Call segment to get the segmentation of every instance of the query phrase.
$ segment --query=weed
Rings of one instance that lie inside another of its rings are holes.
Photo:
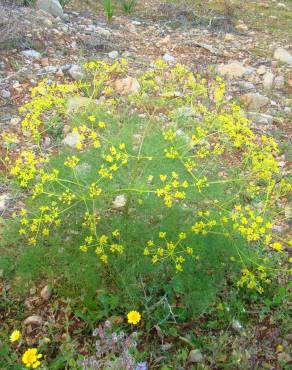
[[[119,0],[123,9],[125,13],[129,14],[133,12],[135,5],[136,7],[137,0]]]
[[[112,20],[114,14],[114,10],[113,1],[111,0],[102,0],[103,6],[106,16],[107,20],[109,23],[113,21]]]
[[[32,91],[32,100],[20,109],[23,115],[22,128],[31,138],[38,150],[23,151],[15,162],[6,164],[11,166],[10,174],[28,194],[26,205],[15,218],[18,235],[10,227],[8,238],[18,238],[19,255],[15,263],[14,285],[42,276],[49,280],[54,276],[59,276],[58,294],[78,298],[79,302],[74,311],[91,330],[97,321],[129,312],[141,311],[141,320],[129,320],[144,327],[148,335],[158,325],[164,332],[169,332],[169,326],[176,325],[203,314],[214,303],[216,296],[224,285],[226,273],[241,276],[232,282],[240,292],[248,292],[251,301],[264,296],[271,285],[278,263],[288,260],[284,247],[292,244],[272,228],[285,218],[274,203],[288,193],[291,187],[279,170],[277,143],[270,137],[255,135],[250,128],[250,124],[237,105],[225,101],[223,80],[219,78],[207,81],[184,66],[179,64],[171,68],[161,59],[130,85],[135,87],[135,92],[120,95],[117,88],[127,73],[127,62],[122,60],[111,65],[98,61],[92,61],[84,65],[89,83],[58,85],[44,81]],[[72,127],[70,135],[76,139],[73,145],[61,149],[58,154],[49,158],[40,149],[43,132],[43,116],[56,111],[70,120]],[[68,97],[85,93],[93,99],[104,98],[104,104],[90,104],[72,116],[68,115],[66,107]],[[244,316],[235,303],[233,311],[240,318]],[[183,350],[178,361],[185,361],[186,354]],[[216,328],[217,322],[212,322],[209,327]]]

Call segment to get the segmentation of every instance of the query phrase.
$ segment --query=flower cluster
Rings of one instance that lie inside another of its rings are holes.
[[[89,235],[85,237],[84,242],[80,247],[81,252],[87,252],[89,248],[95,247],[95,252],[99,257],[100,260],[104,263],[108,263],[108,252],[114,254],[116,253],[121,255],[124,251],[124,246],[119,243],[120,233],[118,229],[113,230],[110,236],[105,235],[97,236]]]
[[[159,239],[156,243],[152,239],[147,241],[147,245],[144,249],[144,256],[150,256],[153,264],[160,262],[168,263],[168,260],[172,261],[174,264],[176,272],[183,272],[183,265],[186,260],[186,256],[194,258],[194,251],[193,247],[185,245],[185,241],[188,235],[184,232],[180,232],[175,242],[167,239],[167,233],[162,230],[159,234]]]
[[[173,204],[174,201],[181,200],[186,198],[186,190],[189,186],[189,184],[187,180],[179,181],[179,175],[174,171],[172,171],[170,176],[163,174],[159,175],[160,180],[163,185],[164,186],[156,189],[156,193],[157,197],[162,197],[166,206],[170,208]]]
[[[264,291],[263,285],[266,285],[271,283],[271,281],[264,266],[259,266],[256,270],[252,271],[246,268],[245,267],[242,271],[242,275],[240,279],[237,283],[237,286],[240,287],[246,286],[248,289],[255,290],[259,293],[262,294]]]

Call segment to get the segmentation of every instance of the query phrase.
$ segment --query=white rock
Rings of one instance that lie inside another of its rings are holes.
[[[63,139],[62,143],[71,147],[76,147],[77,144],[80,140],[80,135],[77,133],[70,133]]]
[[[260,75],[262,75],[266,73],[266,66],[264,65],[260,65],[257,69],[257,71],[256,72]]]
[[[41,54],[38,51],[31,49],[27,50],[22,51],[22,53],[26,58],[33,59],[39,59],[41,58]]]
[[[165,55],[164,53],[163,60],[167,62],[173,63],[175,62],[175,58],[171,55],[167,53]]]
[[[5,195],[5,193],[1,195],[0,198],[0,212],[3,212],[5,209],[7,203],[10,198],[10,194],[6,193]]]
[[[63,10],[58,0],[37,0],[36,3],[36,8],[44,11],[54,16],[55,17],[62,17],[63,15]]]
[[[268,91],[272,90],[274,79],[274,74],[270,72],[268,72],[264,75],[263,82],[263,88]]]
[[[113,202],[113,208],[118,209],[123,208],[126,204],[127,199],[126,199],[125,195],[121,194],[123,195],[118,195]]]
[[[218,73],[224,76],[225,75],[229,77],[241,77],[248,73],[248,69],[245,67],[240,63],[236,62],[232,62],[232,63],[221,65],[218,68]]]
[[[193,349],[195,350],[191,350],[188,357],[188,362],[193,363],[199,363],[203,361],[203,356],[200,350],[198,349]]]
[[[285,83],[284,76],[277,76],[276,78],[275,76],[274,84],[276,89],[281,89],[283,88]]]
[[[42,289],[40,294],[43,299],[45,300],[49,300],[51,298],[53,291],[51,286],[49,285],[47,285]]]
[[[31,315],[33,316],[29,316],[26,320],[25,318],[24,323],[26,325],[38,325],[38,326],[42,325],[42,323],[43,321],[41,317],[37,315]]]
[[[283,9],[287,9],[287,8],[286,4],[282,3],[278,3],[277,6],[279,8]]]
[[[80,66],[78,65],[72,65],[68,71],[68,73],[71,77],[73,79],[76,81],[82,80],[85,76]]]
[[[119,54],[119,52],[115,50],[108,53],[109,58],[114,59],[118,58]]]
[[[274,53],[274,58],[282,62],[287,64],[292,65],[292,55],[285,49],[280,47],[276,49]]]

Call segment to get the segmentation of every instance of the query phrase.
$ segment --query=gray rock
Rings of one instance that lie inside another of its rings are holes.
[[[167,53],[163,56],[163,60],[166,62],[174,63],[176,61],[174,57],[171,55]]]
[[[274,84],[276,89],[281,89],[283,88],[285,83],[284,76],[277,76],[276,78],[275,76]]]
[[[258,110],[263,107],[267,105],[269,102],[269,98],[268,98],[265,96],[258,93],[250,93],[246,94],[242,97],[244,102],[250,109],[254,110]]]
[[[53,291],[52,287],[49,285],[47,285],[42,289],[40,294],[43,299],[47,301],[51,298]]]
[[[292,55],[285,49],[280,47],[276,49],[274,53],[274,58],[282,62],[287,64],[292,65]]]
[[[68,75],[69,73],[70,77],[76,81],[82,80],[85,76],[83,72],[82,71],[81,67],[78,65],[72,65],[68,71]]]
[[[39,59],[41,58],[41,54],[38,51],[31,49],[27,50],[22,51],[22,53],[26,58],[33,59]]]
[[[272,90],[273,86],[274,78],[274,74],[270,72],[268,72],[264,75],[263,82],[263,88],[268,91]]]
[[[284,107],[284,112],[287,114],[291,114],[292,110],[290,107]]]
[[[273,123],[274,119],[274,118],[272,115],[260,113],[254,112],[249,112],[248,114],[248,118],[253,122],[257,124],[269,125]]]
[[[58,67],[49,65],[45,67],[44,67],[42,71],[43,73],[48,74],[52,73],[56,73],[58,69]]]
[[[255,90],[255,88],[256,88],[254,84],[250,82],[242,80],[243,81],[239,81],[235,84],[240,88],[240,90],[244,91],[248,91]]]
[[[42,325],[43,320],[40,316],[36,315],[31,315],[33,316],[30,316],[26,319],[24,321],[24,325],[35,325],[39,326]]]
[[[193,363],[199,363],[203,361],[203,356],[200,350],[198,349],[193,349],[195,350],[191,350],[188,357],[188,362]]]
[[[66,72],[74,65],[70,64],[66,64],[61,66],[61,70],[64,72]]]
[[[5,99],[9,99],[11,96],[11,95],[10,91],[4,89],[0,91],[0,96]]]
[[[80,140],[80,135],[77,133],[70,133],[62,140],[63,144],[67,145],[73,148],[76,147],[77,144]]]
[[[44,11],[50,14],[55,17],[62,17],[63,15],[63,10],[58,0],[37,0],[36,3],[36,8]]]
[[[6,193],[5,193],[1,195],[0,198],[0,212],[3,212],[5,210],[7,203],[8,202],[10,198],[10,194]]]
[[[118,58],[119,54],[119,52],[115,50],[108,53],[109,58],[114,59]]]

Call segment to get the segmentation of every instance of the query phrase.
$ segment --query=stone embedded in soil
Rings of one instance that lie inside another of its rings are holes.
[[[40,294],[43,299],[47,301],[51,298],[53,291],[51,286],[49,285],[47,285],[42,289]]]
[[[44,11],[50,14],[55,17],[62,17],[63,15],[63,10],[61,5],[59,1],[57,0],[37,0],[36,3],[36,8]]]
[[[6,90],[4,89],[0,91],[0,96],[4,99],[9,99],[11,96],[11,94],[9,90]]]
[[[130,93],[134,93],[139,91],[140,89],[140,85],[137,79],[129,76],[128,77],[114,81],[113,86],[113,87],[116,91],[117,92],[123,95]]]
[[[203,356],[200,350],[198,349],[193,349],[195,350],[191,350],[188,357],[188,362],[193,363],[199,363],[203,361]]]
[[[232,63],[221,65],[218,68],[218,73],[224,76],[226,75],[228,77],[242,77],[246,74],[249,73],[249,68],[244,67],[241,63],[236,62],[232,62]]]
[[[112,204],[114,209],[118,209],[123,208],[126,204],[127,199],[126,199],[125,195],[121,194],[123,195],[118,195],[115,199]]]
[[[39,59],[41,58],[41,54],[38,51],[31,49],[27,50],[22,51],[22,53],[26,58],[33,59]]]
[[[282,62],[287,64],[292,65],[292,55],[285,49],[280,47],[276,49],[274,53],[274,58]]]
[[[80,66],[78,65],[72,65],[68,70],[68,75],[69,73],[70,77],[76,81],[82,80],[85,76]]]
[[[264,75],[263,80],[263,88],[268,91],[272,90],[274,81],[274,74],[270,72],[268,72]]]
[[[271,115],[262,113],[254,112],[248,112],[247,115],[248,117],[253,123],[265,125],[269,125],[273,123],[274,119],[275,118]]]
[[[6,193],[5,195],[5,193],[1,195],[0,198],[0,212],[3,212],[5,209],[10,198],[10,194]]]
[[[174,63],[175,62],[175,58],[171,55],[167,53],[165,55],[164,53],[163,60],[166,62]]]
[[[33,316],[30,316],[24,320],[24,325],[34,325],[38,326],[42,325],[43,321],[43,320],[40,316],[36,315],[31,315]]]
[[[269,98],[268,98],[265,96],[258,93],[247,93],[249,94],[244,94],[241,98],[242,102],[250,109],[254,110],[258,110],[265,106],[269,103]]]
[[[284,76],[277,76],[276,78],[275,76],[274,85],[276,89],[280,89],[284,88],[285,81]]]
[[[264,65],[260,65],[257,69],[256,71],[258,73],[256,74],[263,75],[266,73],[266,66]]]

